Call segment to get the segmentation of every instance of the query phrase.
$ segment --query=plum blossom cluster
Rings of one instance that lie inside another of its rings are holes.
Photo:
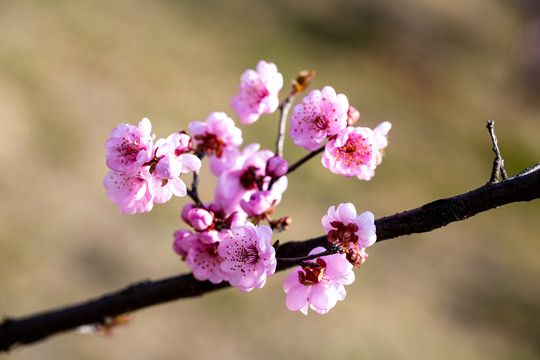
[[[185,153],[190,147],[191,140],[189,136],[183,133],[175,133],[170,135],[165,139],[159,139],[154,143],[155,136],[151,132],[151,124],[149,119],[145,118],[136,126],[128,124],[121,124],[111,132],[110,137],[105,144],[106,150],[107,165],[110,170],[104,179],[104,183],[109,199],[118,206],[120,211],[126,214],[140,213],[150,211],[155,203],[163,203],[169,201],[173,195],[181,197],[186,196],[187,188],[180,175],[193,171],[198,171],[202,165],[200,159],[194,155]]]
[[[328,85],[319,90],[312,90],[302,101],[293,108],[293,113],[290,120],[290,135],[296,145],[311,151],[321,149],[322,144],[327,140],[322,157],[322,164],[332,172],[348,177],[354,176],[362,180],[369,180],[373,177],[376,166],[382,162],[383,151],[387,144],[387,136],[392,124],[384,121],[373,130],[367,127],[352,127],[358,120],[360,115],[356,108],[350,106],[347,97],[342,94],[336,94],[335,90]]]
[[[264,114],[280,112],[276,151],[264,149],[257,143],[243,144],[242,131],[225,112],[211,112],[204,121],[193,121],[183,130],[156,141],[148,119],[144,118],[138,125],[122,124],[115,128],[106,142],[106,163],[110,170],[103,181],[109,198],[125,214],[149,212],[154,204],[169,201],[173,195],[190,199],[183,207],[180,215],[186,226],[174,232],[173,249],[191,270],[195,279],[215,284],[226,282],[245,293],[263,287],[268,277],[274,274],[279,260],[293,261],[300,265],[285,279],[286,304],[289,309],[307,314],[309,308],[323,315],[346,297],[345,287],[354,281],[353,268],[362,265],[368,256],[364,250],[376,241],[374,217],[369,211],[358,215],[353,204],[349,203],[330,207],[322,219],[322,225],[327,234],[328,246],[313,249],[307,257],[283,259],[277,258],[278,242],[272,240],[273,234],[286,230],[291,224],[291,216],[274,216],[288,185],[288,175],[306,161],[321,153],[321,164],[333,173],[365,180],[371,179],[377,166],[381,163],[391,124],[385,121],[374,129],[353,126],[359,119],[360,113],[349,104],[347,97],[328,86],[312,91],[292,109],[289,134],[295,144],[311,152],[292,165],[283,157],[283,140],[288,110],[297,95],[310,85],[314,72],[303,72],[294,80],[289,94],[282,103],[279,96],[283,86],[283,77],[273,63],[259,61],[255,70],[249,69],[241,76],[237,94],[231,100],[232,109],[243,125],[255,123]],[[217,184],[211,199],[201,199],[198,188],[201,160],[206,160]],[[185,183],[188,171],[193,175],[190,188]]]

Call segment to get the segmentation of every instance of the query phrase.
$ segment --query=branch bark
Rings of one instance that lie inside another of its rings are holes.
[[[125,288],[79,304],[40,313],[21,318],[6,318],[0,325],[0,351],[8,351],[15,345],[29,344],[59,333],[73,329],[86,324],[103,323],[108,318],[147,307],[183,298],[199,296],[209,292],[228,287],[227,282],[215,285],[207,281],[199,282],[190,273],[155,281],[146,281],[133,284]],[[431,231],[453,222],[464,220],[477,214],[506,204],[540,198],[540,163],[517,175],[498,183],[490,183],[464,194],[435,201],[414,209],[378,219],[375,222],[378,242],[406,235]],[[280,246],[276,257],[285,258],[304,256],[316,246],[329,246],[325,235],[310,240],[289,242]],[[292,261],[278,261],[278,271],[297,265]]]

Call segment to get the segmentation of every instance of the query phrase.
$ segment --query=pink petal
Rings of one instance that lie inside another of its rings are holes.
[[[313,286],[309,299],[309,302],[314,306],[319,309],[328,310],[334,307],[338,301],[339,295],[337,288],[333,286],[323,285],[323,282]]]
[[[286,305],[288,309],[292,311],[296,311],[300,310],[305,307],[308,303],[308,296],[310,289],[310,287],[297,283],[297,285],[291,288],[288,293],[286,297]]]

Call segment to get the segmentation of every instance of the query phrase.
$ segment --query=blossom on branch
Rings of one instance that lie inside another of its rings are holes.
[[[143,167],[140,172],[133,175],[129,175],[125,173],[120,173],[112,170],[104,177],[103,184],[107,191],[107,195],[112,203],[118,205],[120,212],[129,215],[136,213],[141,213],[150,211],[153,206],[153,201],[155,193],[155,183],[153,178],[149,171],[149,167]]]
[[[257,65],[256,70],[249,69],[242,74],[238,89],[238,93],[231,101],[231,105],[242,123],[245,124],[250,124],[258,120],[261,114],[266,113],[273,113],[279,105],[279,92],[283,86],[283,77],[278,71],[275,64],[267,62],[261,60]]]
[[[292,311],[300,311],[307,316],[309,308],[320,314],[325,314],[347,295],[344,285],[348,285],[354,282],[355,277],[352,266],[342,253],[317,258],[315,261],[304,262],[303,265],[297,268],[285,279],[283,287],[286,294],[286,304],[288,309]],[[317,247],[310,252],[310,255],[324,252],[326,250],[322,247]]]
[[[307,150],[311,151],[319,148],[328,136],[335,135],[347,126],[349,103],[347,97],[341,93],[337,95],[334,89],[329,86],[325,86],[321,91],[317,90],[313,90],[303,99],[301,103],[294,106],[292,115],[290,119],[290,135],[293,139],[295,145],[303,147]]]
[[[325,146],[324,152],[321,159],[323,166],[327,168],[334,173],[349,177],[355,176],[359,179],[364,180],[370,180],[374,175],[375,168],[382,162],[383,149],[387,146],[387,134],[391,127],[390,122],[384,122],[378,126],[375,130],[365,127],[347,127],[339,132],[336,137],[330,140]]]
[[[220,158],[225,150],[236,148],[241,145],[243,141],[241,129],[235,126],[234,121],[223,112],[213,112],[206,118],[205,122],[196,121],[189,123],[188,128],[193,137],[196,149],[199,151],[203,150],[208,155]]]
[[[119,210],[125,214],[130,214],[150,211],[155,203],[163,203],[169,200],[174,195],[181,197],[187,195],[187,188],[180,176],[190,171],[198,171],[202,165],[200,159],[194,155],[186,153],[191,147],[191,138],[185,133],[173,133],[165,139],[160,139],[153,145],[154,136],[150,134],[152,123],[145,117],[137,127],[129,124],[121,124],[111,132],[111,136],[106,143],[107,154],[106,152],[107,164],[111,169],[103,181],[109,199],[119,206]]]
[[[142,166],[152,158],[153,154],[153,143],[154,137],[151,133],[151,121],[147,118],[143,118],[137,127],[130,124],[119,124],[118,127],[111,131],[110,138],[105,142],[106,154],[106,163],[109,168],[114,171],[131,175],[138,172]]]
[[[237,287],[244,292],[248,292],[254,289],[263,287],[266,281],[267,276],[273,275],[276,269],[277,261],[275,257],[275,250],[271,244],[272,231],[269,227],[264,225],[256,226],[249,221],[242,225],[234,225],[231,229],[232,233],[230,237],[221,241],[218,247],[218,253],[224,260],[221,264],[221,269],[230,275],[228,282],[232,285]]]
[[[163,203],[169,201],[173,195],[181,197],[185,196],[187,192],[186,186],[180,176],[190,171],[198,171],[201,166],[201,161],[197,156],[190,154],[184,154],[186,143],[185,137],[188,135],[180,133],[173,133],[166,139],[159,139],[155,145],[155,154],[153,162],[150,168],[153,177],[155,177],[156,189],[155,197],[153,201],[156,203]]]
[[[207,280],[215,284],[228,280],[229,275],[221,270],[220,266],[224,259],[218,253],[218,246],[223,239],[230,237],[230,230],[224,230],[220,231],[212,230],[200,233],[191,233],[187,230],[178,230],[175,234],[175,240],[172,248],[185,260],[187,265],[192,271],[195,278],[201,281]]]
[[[321,221],[324,229],[328,235],[328,241],[335,244],[343,245],[345,249],[353,247],[359,249],[368,247],[374,244],[376,240],[376,228],[374,222],[375,221],[373,213],[366,211],[358,216],[355,207],[352,203],[347,203],[338,205],[337,209],[332,205],[328,210],[327,215],[324,215]]]

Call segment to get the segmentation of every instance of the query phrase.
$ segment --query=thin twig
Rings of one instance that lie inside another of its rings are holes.
[[[191,187],[192,188],[187,190],[187,194],[194,202],[198,207],[204,207],[204,206],[202,202],[199,197],[198,192],[199,176],[199,172],[194,170],[193,175],[193,179]],[[203,159],[206,153],[202,151],[196,154],[199,159]]]
[[[496,156],[493,162],[493,167],[492,172],[489,183],[495,183],[500,181],[500,175],[503,181],[507,179],[508,177],[505,170],[504,165],[504,160],[503,160],[498,147],[497,139],[494,132],[494,121],[487,121],[487,128],[489,132],[494,146],[493,150]]]
[[[283,157],[283,148],[286,126],[286,121],[288,113],[295,99],[295,95],[291,92],[286,98],[279,108],[280,110],[280,115],[278,129],[278,135],[276,143],[276,153],[278,157]]]
[[[329,247],[327,247],[325,251],[318,253],[304,256],[288,258],[277,258],[277,260],[283,264],[299,264],[303,262],[315,259],[321,257],[336,254],[342,251],[342,247],[334,245],[329,243]]]
[[[321,146],[320,148],[311,152],[299,160],[288,168],[287,175],[294,171],[295,170],[300,166],[315,156],[323,152],[325,147]]]

